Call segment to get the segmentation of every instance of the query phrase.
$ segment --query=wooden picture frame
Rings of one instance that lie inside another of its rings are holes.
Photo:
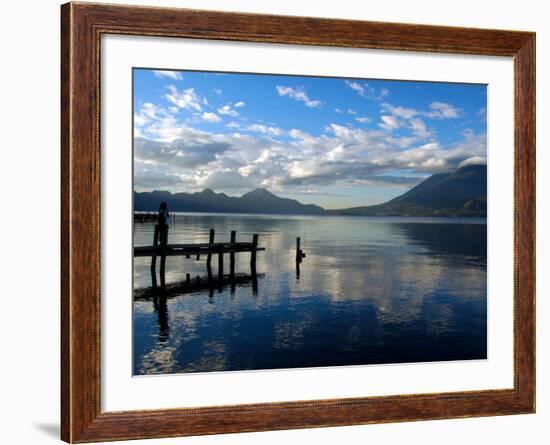
[[[62,293],[61,334],[61,438],[70,443],[345,425],[529,413],[535,412],[535,33],[312,18],[84,3],[69,3],[62,6],[61,135],[62,158],[61,198],[61,283]],[[100,161],[100,39],[103,34],[116,34],[310,45],[505,56],[513,57],[515,76],[515,107],[514,322],[514,389],[324,400],[121,412],[102,412],[100,400]]]

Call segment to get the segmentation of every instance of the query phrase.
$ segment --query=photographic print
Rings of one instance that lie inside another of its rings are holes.
[[[480,84],[411,81],[133,68],[133,374],[143,375],[472,360],[487,359],[487,86]]]

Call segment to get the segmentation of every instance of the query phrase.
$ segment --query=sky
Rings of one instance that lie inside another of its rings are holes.
[[[343,208],[381,203],[399,195],[433,174],[451,171],[467,164],[486,164],[486,85],[385,80],[163,70],[135,68],[133,72],[134,154],[134,190],[139,191],[163,190],[193,193],[207,188],[233,196],[239,196],[256,188],[265,188],[278,195],[329,208]]]

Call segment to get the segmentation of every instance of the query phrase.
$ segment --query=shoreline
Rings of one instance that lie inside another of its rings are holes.
[[[322,218],[357,218],[390,222],[393,221],[407,220],[409,222],[437,222],[439,221],[449,223],[453,222],[457,223],[482,224],[487,224],[487,217],[477,216],[425,216],[391,215],[342,215],[320,214],[315,215],[307,214],[293,214],[271,213],[248,213],[226,212],[199,212],[171,211],[171,215],[208,216],[242,217],[277,218],[309,219]],[[156,214],[156,211],[140,211],[133,211],[134,215],[141,214]]]

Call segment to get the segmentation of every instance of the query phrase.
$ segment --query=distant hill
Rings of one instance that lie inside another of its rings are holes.
[[[428,178],[407,192],[383,204],[327,211],[329,214],[346,215],[381,216],[472,216],[485,217],[487,212],[487,170],[485,165],[470,165],[449,173],[436,174]]]
[[[141,192],[134,192],[134,211],[157,211],[161,202],[165,201],[171,211],[192,212],[248,213],[290,214],[311,215],[321,215],[326,213],[324,209],[315,205],[306,205],[292,199],[278,197],[265,189],[258,188],[240,197],[231,197],[223,193],[216,193],[210,189],[206,189],[201,192],[193,193],[172,193],[165,191]]]

